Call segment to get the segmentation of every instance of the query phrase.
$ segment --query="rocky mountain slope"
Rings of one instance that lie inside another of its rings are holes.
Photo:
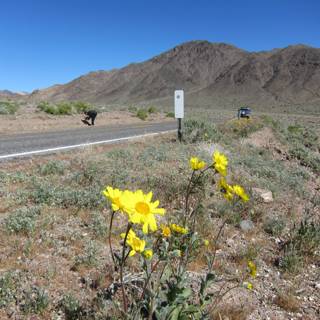
[[[190,99],[195,101],[198,99],[209,102],[218,98],[238,99],[243,102],[266,105],[315,103],[320,105],[320,49],[301,45],[291,46],[266,52],[248,52],[224,43],[212,43],[205,41],[192,41],[178,46],[147,61],[140,63],[132,64],[120,69],[92,72],[63,85],[57,85],[46,89],[34,91],[27,99],[31,102],[37,102],[41,100],[57,101],[66,100],[81,100],[94,103],[115,104],[133,103],[161,99],[171,98],[175,89],[183,88]]]

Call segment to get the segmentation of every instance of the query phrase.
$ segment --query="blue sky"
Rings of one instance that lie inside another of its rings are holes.
[[[212,42],[225,42],[249,51],[267,50],[300,43],[320,48],[320,0],[160,0],[120,0],[116,1],[98,0],[12,0],[0,2],[0,89],[7,89],[15,91],[31,91],[38,88],[43,88],[58,83],[64,83],[90,71],[105,70],[122,67],[132,62],[144,61],[183,42],[193,40],[208,40]]]

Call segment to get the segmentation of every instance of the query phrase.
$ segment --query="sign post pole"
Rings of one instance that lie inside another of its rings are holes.
[[[182,140],[182,122],[181,120],[183,119],[179,118],[178,119],[178,138],[180,143]]]
[[[178,121],[178,139],[181,143],[182,139],[182,119],[184,116],[184,91],[182,90],[175,90],[174,96],[175,100],[175,117]]]

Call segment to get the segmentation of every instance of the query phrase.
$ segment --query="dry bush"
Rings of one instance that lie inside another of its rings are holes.
[[[291,312],[296,312],[298,311],[300,307],[300,303],[298,299],[289,291],[290,292],[279,292],[277,296],[274,301],[274,303],[284,310]]]

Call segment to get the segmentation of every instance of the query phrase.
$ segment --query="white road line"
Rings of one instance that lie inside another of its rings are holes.
[[[91,142],[79,144],[66,146],[62,146],[58,147],[39,150],[28,151],[28,152],[17,153],[5,155],[0,156],[0,160],[5,159],[17,157],[21,157],[31,155],[44,153],[48,153],[63,150],[72,149],[94,145],[103,144],[109,144],[121,141],[126,141],[145,137],[150,136],[158,135],[168,133],[175,132],[178,130],[166,130],[168,131],[164,131],[156,133],[149,133],[145,134],[126,137],[118,138],[114,139]]]

